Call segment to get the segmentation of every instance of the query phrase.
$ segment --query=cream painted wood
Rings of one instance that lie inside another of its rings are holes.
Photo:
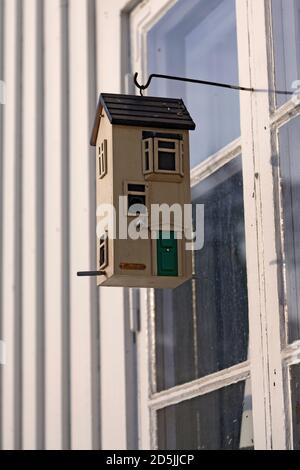
[[[117,213],[117,237],[114,239],[111,229],[108,230],[108,244],[109,250],[108,263],[104,275],[97,278],[99,286],[120,287],[143,287],[174,288],[192,278],[192,269],[191,252],[185,249],[184,218],[182,214],[181,225],[176,227],[173,220],[173,230],[179,231],[183,238],[182,242],[178,241],[178,276],[157,277],[156,243],[152,240],[147,227],[144,239],[133,240],[129,237],[119,238],[120,227],[121,223],[119,214],[122,210],[123,222],[127,227],[135,222],[136,216],[128,217],[128,210],[120,207],[119,196],[127,196],[127,184],[136,182],[145,186],[145,191],[149,217],[149,229],[151,224],[152,230],[160,230],[164,227],[152,227],[155,221],[151,219],[151,205],[157,205],[168,204],[171,208],[175,203],[182,207],[191,203],[189,160],[189,132],[184,130],[178,131],[183,137],[184,153],[183,151],[184,178],[177,175],[168,175],[161,175],[163,180],[168,177],[172,184],[154,181],[154,177],[149,175],[146,182],[143,172],[142,137],[142,131],[147,131],[172,133],[172,129],[153,129],[142,127],[119,125],[111,125],[104,109],[100,123],[95,154],[95,160],[98,164],[99,149],[105,139],[107,143],[107,175],[101,179],[97,176],[97,205],[112,204]],[[157,143],[154,147],[154,170],[158,172],[158,150]],[[127,270],[121,267],[125,264],[141,265],[142,269]],[[179,151],[177,157],[177,168],[179,172]],[[123,155],[130,155],[130,160],[126,159]],[[99,261],[96,268],[100,269]]]
[[[45,444],[46,449],[61,449],[63,444],[62,427],[63,418],[62,399],[62,357],[63,351],[62,338],[62,323],[64,313],[62,307],[63,284],[62,275],[63,248],[62,243],[62,222],[63,218],[62,207],[62,159],[66,156],[62,155],[62,121],[61,104],[63,100],[61,82],[62,53],[61,14],[61,4],[60,0],[45,1],[44,17],[45,21],[45,88],[47,92],[45,96],[45,151],[44,155],[45,207],[45,354]]]
[[[121,62],[120,58],[121,36],[121,12],[126,6],[129,3],[128,0],[115,0],[112,2],[109,0],[97,0],[97,42],[99,45],[98,59],[99,57],[98,68],[98,87],[101,92],[118,93],[121,91]]]
[[[71,352],[71,445],[72,449],[92,449],[92,400],[91,327],[91,314],[90,279],[77,278],[75,272],[88,269],[90,261],[89,230],[91,217],[96,215],[90,213],[89,200],[89,121],[87,117],[88,107],[88,79],[87,75],[88,57],[88,36],[87,3],[80,0],[73,0],[69,3],[70,39],[70,287],[71,291],[70,302],[71,316],[70,320]]]
[[[271,427],[269,387],[268,377],[266,323],[261,314],[261,299],[259,293],[261,288],[260,283],[259,261],[258,257],[261,250],[261,241],[259,223],[257,216],[257,211],[255,171],[255,159],[253,145],[252,98],[250,94],[240,93],[242,145],[243,151],[243,174],[248,176],[244,178],[244,196],[246,236],[247,270],[248,282],[249,308],[250,352],[251,357],[253,412],[253,420],[255,448],[260,449],[266,449],[271,448]],[[236,2],[237,14],[239,65],[239,74],[240,82],[250,86],[251,80],[249,58],[251,52],[248,38],[249,22],[248,2],[244,0]]]
[[[151,392],[150,383],[151,359],[149,339],[149,330],[151,319],[149,314],[151,299],[151,290],[141,289],[140,292],[140,330],[137,336],[137,348],[138,352],[137,359],[138,396],[138,448],[142,450],[146,450],[151,448],[150,425],[150,417],[149,400]]]
[[[282,381],[283,381],[280,351],[281,341],[277,251],[274,188],[271,139],[270,114],[270,105],[268,93],[257,93],[249,95],[242,94],[241,110],[242,122],[242,138],[245,184],[247,253],[248,257],[248,276],[250,311],[250,328],[254,413],[255,437],[258,448],[263,448],[265,443],[266,448],[281,449],[286,448],[284,404]],[[239,43],[239,52],[241,63],[240,81],[253,87],[265,89],[269,87],[268,66],[268,48],[267,14],[265,2],[237,1],[239,33],[241,39]],[[259,395],[261,392],[265,403]]]
[[[15,230],[16,189],[15,185],[16,171],[16,159],[18,131],[16,127],[17,87],[19,69],[15,59],[16,50],[19,45],[17,41],[17,23],[18,9],[16,0],[5,1],[5,46],[4,79],[6,83],[6,97],[9,104],[4,107],[4,138],[3,187],[3,219],[5,223],[3,227],[3,266],[5,266],[5,275],[2,280],[2,333],[6,346],[6,364],[2,371],[2,394],[1,398],[2,420],[1,426],[2,442],[2,448],[8,450],[15,449],[20,431],[17,422],[17,412],[15,404],[15,400],[19,398],[16,388],[16,349],[15,344],[17,299],[15,293],[15,289],[17,262],[15,250],[16,235]]]
[[[23,183],[22,187],[23,209],[22,223],[23,227],[22,249],[23,257],[22,265],[23,289],[23,296],[22,315],[23,319],[22,344],[22,355],[23,367],[22,371],[23,381],[23,424],[22,428],[23,440],[23,450],[33,450],[37,447],[38,435],[37,423],[38,415],[37,362],[36,358],[39,353],[37,349],[37,276],[38,276],[36,259],[38,242],[37,237],[38,232],[36,226],[37,217],[36,202],[38,195],[38,187],[36,165],[37,157],[36,135],[37,121],[37,96],[36,92],[37,82],[37,47],[38,43],[37,20],[37,0],[24,0],[23,4],[24,12],[24,22],[23,53],[26,57],[23,73],[23,112],[26,117],[23,126]]]
[[[100,343],[101,351],[101,421],[102,449],[107,450],[117,449],[122,450],[127,450],[127,422],[128,416],[126,416],[126,389],[125,385],[126,377],[125,369],[126,365],[125,359],[126,343],[125,345],[124,315],[123,289],[119,288],[112,289],[102,289],[100,300],[101,322],[101,339]]]

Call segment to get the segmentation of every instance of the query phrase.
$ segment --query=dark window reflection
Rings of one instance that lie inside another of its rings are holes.
[[[285,267],[288,309],[289,331],[289,341],[292,342],[300,339],[300,213],[299,209],[300,205],[300,161],[299,157],[300,139],[300,118],[296,118],[280,129],[279,139],[280,145],[280,164],[284,218],[285,240]]]
[[[217,172],[198,186],[194,192],[194,202],[205,205],[205,248],[195,253],[195,264],[197,280],[189,282],[175,290],[157,290],[155,295],[156,303],[156,378],[158,391],[202,377],[245,361],[248,356],[248,311],[243,200],[243,190],[241,166],[240,157]]]
[[[300,65],[300,4],[299,0],[272,0],[271,3],[272,8],[273,30],[275,69],[276,89],[280,90],[295,91],[299,89]],[[292,97],[289,95],[276,94],[276,98],[278,107],[282,105]]]
[[[238,383],[208,394],[158,411],[158,449],[163,450],[224,450],[253,449],[252,401],[251,396],[250,381]]]
[[[291,382],[292,404],[293,428],[293,446],[294,450],[300,450],[300,364],[295,366],[291,367]]]

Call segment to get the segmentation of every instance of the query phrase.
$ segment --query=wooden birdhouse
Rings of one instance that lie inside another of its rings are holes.
[[[105,286],[175,288],[192,277],[192,259],[191,250],[187,251],[183,212],[181,220],[171,212],[170,223],[153,216],[161,205],[170,207],[177,205],[183,209],[185,204],[191,204],[189,150],[189,130],[195,129],[195,125],[181,99],[172,99],[109,94],[101,94],[97,110],[91,141],[91,145],[96,147],[97,199],[98,213],[101,207],[114,206],[116,213],[116,233],[109,227],[103,228],[102,233],[98,233],[97,254],[97,270],[102,273],[98,277],[98,285]],[[130,230],[136,226],[140,236],[130,237]]]

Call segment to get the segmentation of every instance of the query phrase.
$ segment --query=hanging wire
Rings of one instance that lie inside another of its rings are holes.
[[[160,78],[162,79],[178,81],[204,85],[218,87],[235,90],[251,92],[255,92],[274,93],[282,95],[292,95],[295,93],[290,91],[285,91],[266,89],[256,89],[248,87],[244,87],[225,83],[209,81],[193,79],[189,78],[160,74],[151,74],[148,79],[145,85],[138,84],[138,73],[135,73],[134,78],[134,83],[136,87],[140,90],[140,95],[143,96],[143,92],[149,87],[153,78]]]

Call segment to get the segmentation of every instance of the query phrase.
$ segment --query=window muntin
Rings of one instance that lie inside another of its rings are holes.
[[[102,141],[99,147],[98,166],[98,174],[100,179],[102,179],[107,173],[107,140],[105,139],[106,140]]]
[[[295,91],[300,88],[300,4],[299,0],[271,0],[272,12],[275,70],[275,88],[279,90]],[[292,97],[288,95],[276,94],[276,100],[277,106],[281,106]]]
[[[239,83],[238,68],[235,0],[198,0],[191,2],[184,0],[179,0],[155,25],[150,31],[147,38],[148,62],[148,72],[176,75],[237,84]],[[149,89],[149,94],[159,96],[182,97],[190,113],[197,125],[197,131],[190,133],[191,149],[191,166],[193,167],[215,153],[240,135],[239,92],[219,88],[193,85],[162,80],[153,80]]]
[[[203,249],[195,253],[195,269],[196,279],[187,283],[172,291],[164,290],[155,290],[155,341],[156,375],[155,380],[157,392],[197,379],[246,361],[248,357],[248,306],[245,243],[243,188],[241,165],[241,159],[237,158],[205,180],[193,189],[193,201],[205,205],[205,244]]]
[[[240,382],[198,397],[158,410],[157,415],[158,441],[158,450],[226,450],[253,449],[253,443],[252,400],[250,379],[245,382]]]

